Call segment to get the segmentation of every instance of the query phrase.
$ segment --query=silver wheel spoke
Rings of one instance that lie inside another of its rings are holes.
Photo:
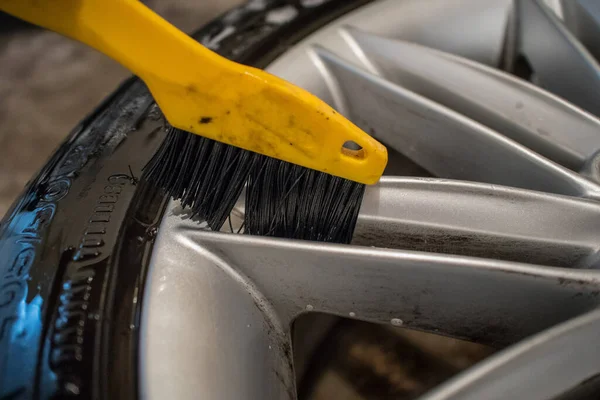
[[[352,60],[356,57],[340,34],[341,27],[347,25],[383,36],[402,39],[469,58],[488,65],[497,66],[500,62],[503,44],[503,37],[511,6],[512,0],[451,0],[380,0],[364,6],[356,13],[350,13],[314,34],[307,37],[268,67],[269,71],[309,90],[320,97],[328,98],[321,83],[308,80],[316,70],[315,65],[310,65],[307,51],[314,43],[335,50],[339,54]]]
[[[586,382],[595,384],[597,389],[597,383],[590,379],[600,374],[600,346],[597,339],[600,328],[600,310],[596,310],[537,335],[483,362],[468,373],[458,377],[423,397],[422,400],[432,400],[519,399],[546,400],[564,394],[568,388],[573,388]],[[570,359],[578,360],[576,363],[566,363]]]
[[[174,228],[179,241],[185,249],[178,257],[192,263],[197,254],[211,253],[227,264],[220,267],[235,271],[247,278],[272,306],[285,326],[299,314],[308,311],[318,311],[378,322],[417,328],[499,345],[505,345],[594,307],[600,302],[597,293],[600,289],[599,274],[595,271],[553,269],[493,260],[404,251],[293,241],[200,231],[190,225],[181,224]]]
[[[561,3],[563,11],[565,22],[568,27],[591,53],[595,56],[596,60],[600,60],[600,4],[595,0],[568,0]]]
[[[151,280],[147,287],[142,328],[146,333],[142,338],[142,385],[145,389],[144,396],[150,399],[181,398],[215,398],[261,400],[295,398],[295,390],[288,325],[282,325],[270,304],[255,287],[252,281],[242,275],[218,255],[198,246],[182,243],[177,232],[179,223],[185,223],[197,230],[197,221],[181,221],[180,217],[173,215],[165,218],[155,244],[155,253],[150,266]]]
[[[600,117],[600,67],[598,63],[593,57],[552,11],[539,0],[517,0],[516,5],[517,50],[526,56],[542,86],[588,111]]]
[[[567,195],[598,198],[599,186],[556,164],[492,130],[441,105],[353,65],[321,48],[314,49],[336,82],[331,92],[339,92],[344,104],[339,105],[357,125],[427,169],[436,176],[501,184]]]
[[[548,265],[586,268],[593,265],[600,240],[598,229],[600,217],[600,206],[595,202],[499,186],[435,179],[402,178],[384,177],[378,185],[367,188],[354,237],[354,243],[370,246],[398,248],[486,257]]]
[[[568,168],[579,170],[590,156],[600,148],[600,120],[551,94],[524,81],[476,62],[407,42],[388,39],[349,28],[346,37],[353,42],[355,51],[359,52],[365,65],[371,67],[371,71],[405,88],[446,106],[499,132]]]
[[[600,206],[597,202],[495,185],[427,178],[383,177],[377,185],[367,186],[352,244],[483,257],[492,257],[499,259],[570,268],[595,268],[598,261],[596,257],[600,240],[597,223],[600,219]],[[235,232],[240,227],[244,217],[244,193],[233,211],[233,227]],[[230,228],[226,225],[222,231],[229,232]]]

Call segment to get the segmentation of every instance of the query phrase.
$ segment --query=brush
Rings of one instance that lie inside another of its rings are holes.
[[[144,179],[154,183],[206,221],[215,231],[223,225],[241,192],[246,187],[246,215],[244,224],[246,233],[331,241],[348,241],[356,219],[365,184],[374,184],[379,180],[387,162],[387,151],[383,146],[319,99],[300,88],[261,70],[232,62],[207,49],[136,0],[1,0],[0,9],[27,21],[50,29],[87,44],[121,63],[145,82],[169,124],[166,140],[144,170]],[[358,151],[347,148],[346,143],[357,144]]]
[[[261,155],[170,127],[166,138],[159,149],[146,166],[142,178],[162,188],[173,198],[181,201],[182,205],[191,209],[191,214],[206,221],[210,229],[217,230],[223,227],[245,186],[245,213],[243,227],[247,234],[340,243],[349,243],[353,233],[365,188],[363,184]]]

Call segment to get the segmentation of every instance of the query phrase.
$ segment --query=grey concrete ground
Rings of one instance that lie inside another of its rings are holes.
[[[56,147],[82,118],[96,107],[130,73],[121,66],[101,54],[78,43],[50,32],[39,29],[0,34],[0,219],[22,190],[24,185],[45,162]],[[152,0],[147,3],[175,25],[188,32],[193,31],[225,10],[243,1],[241,0]]]

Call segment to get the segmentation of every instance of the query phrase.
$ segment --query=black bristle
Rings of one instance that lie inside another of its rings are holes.
[[[190,208],[193,214],[207,221],[210,229],[219,230],[227,219],[245,185],[246,195],[244,228],[246,234],[343,243],[350,243],[358,215],[365,187],[361,184],[271,158],[170,127],[165,141],[144,169],[143,179],[153,182],[174,198],[181,200],[182,206]]]
[[[144,169],[144,179],[154,182],[158,186],[164,189],[169,195],[175,199],[181,200],[182,206],[190,208],[193,215],[206,220],[211,229],[218,230],[225,222],[236,202],[245,184],[249,172],[259,155],[187,132],[170,127],[167,137],[160,148]]]
[[[269,158],[262,168],[251,172],[246,191],[246,206],[245,229],[248,234],[342,243],[350,243],[364,192],[365,185]]]

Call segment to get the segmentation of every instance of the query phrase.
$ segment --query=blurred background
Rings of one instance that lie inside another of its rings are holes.
[[[25,184],[46,161],[54,150],[70,131],[129,75],[128,71],[115,62],[88,47],[54,33],[26,25],[3,15],[0,20],[0,219],[4,215]],[[147,4],[180,29],[190,33],[226,10],[244,1],[242,0],[146,0]]]

